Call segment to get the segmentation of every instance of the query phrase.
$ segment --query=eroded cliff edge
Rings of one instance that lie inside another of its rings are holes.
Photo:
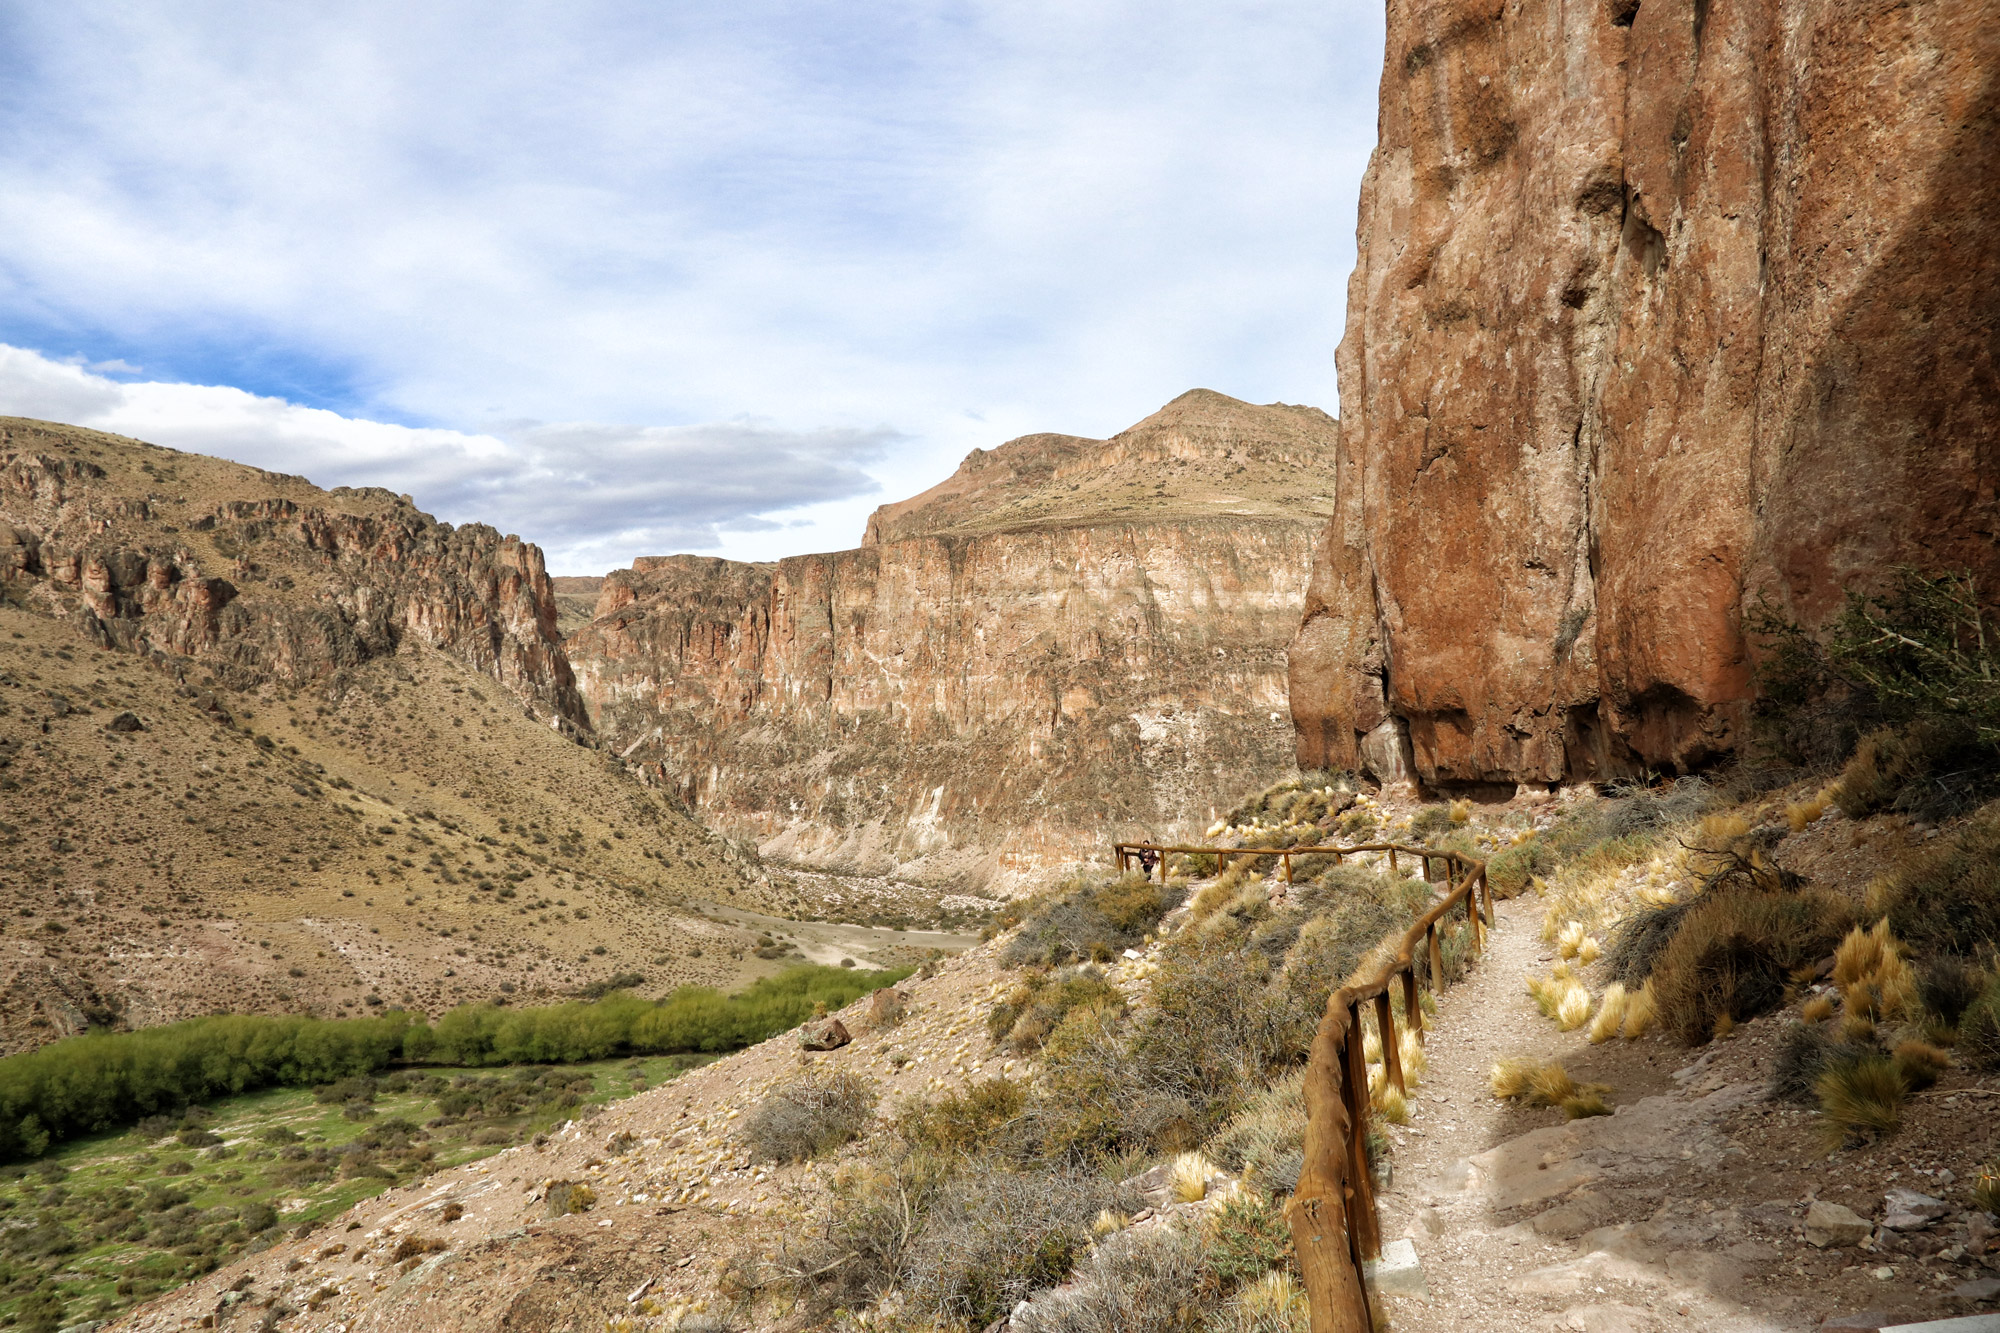
[[[1343,429],[1334,479],[1337,513],[1323,534],[1290,672],[1301,767],[1356,765],[1436,783],[1555,782],[1699,766],[1740,744],[1753,663],[1743,621],[1760,596],[1811,626],[1838,606],[1844,586],[1905,563],[1976,570],[1988,592],[2000,586],[1994,498],[2000,415],[1995,355],[2000,319],[2000,31],[1977,0],[1909,5],[1818,0],[1456,3],[1390,0],[1378,146],[1366,175],[1339,367]]]
[[[644,560],[607,578],[594,621],[565,645],[598,729],[616,749],[651,765],[713,824],[791,863],[970,884],[1076,857],[1099,857],[1113,835],[1195,830],[1290,756],[1283,648],[1297,626],[1314,535],[1331,509],[1322,487],[1339,426],[1314,408],[1253,405],[1197,390],[1108,441],[1039,434],[973,453],[952,478],[920,496],[878,510],[859,549],[755,565],[687,555]]]

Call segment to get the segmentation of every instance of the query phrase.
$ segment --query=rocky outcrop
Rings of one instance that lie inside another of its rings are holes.
[[[971,456],[952,479],[917,499],[879,510],[860,549],[755,565],[687,555],[643,560],[606,578],[594,623],[566,643],[598,729],[616,749],[652,765],[714,824],[794,863],[968,882],[1082,856],[1100,856],[1112,835],[1195,831],[1288,758],[1283,648],[1297,622],[1313,533],[1327,509],[1310,491],[1330,459],[1336,423],[1310,408],[1256,407],[1197,391],[1109,442],[1035,435]]]
[[[1703,766],[1741,742],[1755,652],[1744,619],[1760,597],[1811,626],[1839,605],[1843,588],[1903,562],[1976,570],[1985,589],[2000,587],[1994,489],[2000,464],[2000,116],[2000,38],[1982,4],[1795,1],[1622,0],[1578,6],[1391,0],[1378,145],[1366,177],[1339,369],[1344,429],[1332,480],[1338,511],[1324,533],[1290,670],[1300,765],[1356,766],[1435,783],[1553,782]]]
[[[296,685],[324,679],[411,638],[452,655],[545,713],[552,725],[582,735],[589,724],[561,646],[554,592],[538,548],[479,524],[456,528],[417,511],[407,500],[379,490],[319,492],[300,479],[222,464],[236,482],[280,494],[193,502],[170,494],[134,495],[162,478],[157,464],[137,487],[89,458],[93,432],[11,419],[0,423],[0,588],[74,620],[102,643],[157,655],[169,663],[238,681],[277,680]],[[158,450],[166,469],[196,466],[189,456]]]

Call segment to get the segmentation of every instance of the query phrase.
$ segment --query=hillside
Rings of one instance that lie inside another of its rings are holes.
[[[617,753],[649,766],[711,824],[787,865],[902,877],[941,887],[1022,887],[1052,865],[1095,856],[1117,833],[1201,828],[1238,792],[1290,758],[1282,646],[1295,630],[1311,537],[1330,503],[1310,491],[1331,460],[1338,424],[1310,407],[1255,406],[1196,390],[1107,442],[1035,435],[969,456],[954,476],[921,496],[877,510],[861,548],[758,565],[692,556],[647,558],[606,578],[594,621],[565,641],[595,727]]]
[[[653,992],[679,982],[730,984],[780,965],[748,954],[769,924],[702,915],[705,904],[777,909],[780,898],[662,793],[595,748],[562,651],[539,551],[487,529],[438,524],[384,491],[319,491],[304,480],[44,422],[0,422],[0,1050],[18,1049],[95,1024],[149,1024],[214,1010],[352,1012],[384,1003],[434,1011],[457,1001],[556,994],[621,973],[639,973]],[[783,902],[809,911],[795,885]]]
[[[389,1193],[163,1297],[117,1325],[151,1333],[210,1316],[266,1317],[285,1329],[672,1330],[967,1326],[1025,1333],[1064,1329],[1297,1333],[1306,1326],[1276,1210],[1299,1174],[1304,1126],[1297,1067],[1324,992],[1398,916],[1431,901],[1428,886],[1366,854],[1292,885],[1243,874],[1178,883],[1153,906],[1146,938],[1104,965],[1047,969],[1049,944],[1088,920],[1089,903],[1137,904],[1138,885],[1109,881],[1042,900],[1013,931],[898,987],[907,1008],[860,1003],[837,1014],[855,1040],[814,1054],[788,1034],[580,1118],[545,1138]],[[1788,1046],[1812,1021],[1813,990],[1755,1015],[1696,1052],[1652,1023],[1556,1023],[1520,984],[1554,964],[1609,1009],[1616,963],[1558,937],[1579,911],[1592,930],[1643,904],[1729,901],[1730,891],[1692,886],[1713,830],[1755,828],[1780,864],[1843,899],[1926,841],[1899,816],[1793,818],[1806,789],[1740,799],[1701,785],[1529,806],[1416,807],[1289,781],[1243,807],[1227,841],[1318,840],[1335,825],[1515,858],[1567,848],[1544,893],[1503,901],[1483,954],[1446,952],[1454,983],[1425,999],[1427,1041],[1402,1048],[1412,1093],[1401,1099],[1370,1066],[1383,1235],[1413,1245],[1428,1293],[1380,1292],[1394,1328],[1794,1331],[1837,1318],[1936,1316],[1993,1302],[1996,1231],[1975,1193],[1980,1169],[2000,1148],[1991,1069],[1968,1058],[1908,1102],[1902,1126],[1845,1139],[1829,1156],[1825,1117],[1783,1093]],[[831,1098],[851,1077],[873,1094],[848,1143],[837,1137],[802,1160],[770,1161],[771,1111],[810,1079]],[[1577,1111],[1500,1095],[1496,1064],[1561,1062],[1596,1100]],[[1820,1232],[1836,1200],[1853,1218],[1834,1238]]]

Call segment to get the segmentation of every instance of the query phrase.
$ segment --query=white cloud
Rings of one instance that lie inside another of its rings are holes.
[[[515,423],[486,434],[369,421],[224,387],[158,382],[117,383],[81,366],[53,361],[32,351],[0,345],[0,414],[54,419],[309,477],[319,485],[373,485],[412,495],[422,507],[454,522],[488,522],[543,544],[556,572],[593,573],[628,563],[634,554],[719,549],[731,534],[781,532],[787,524],[772,519],[832,501],[870,502],[879,487],[863,466],[881,459],[899,437],[888,429],[792,432],[754,421],[648,428],[585,423]]]
[[[887,0],[860,6],[757,0],[703,7],[630,0],[242,5],[73,2],[0,11],[10,68],[0,105],[0,340],[60,357],[142,366],[149,381],[225,384],[364,417],[500,438],[499,421],[608,421],[707,431],[747,417],[823,461],[844,437],[879,453],[849,458],[895,497],[937,481],[968,450],[1035,429],[1106,435],[1197,384],[1246,398],[1336,405],[1333,372],[1362,166],[1373,141],[1382,44],[1380,0]],[[723,535],[725,550],[765,556],[828,537],[851,544],[866,504],[831,495],[810,528]]]

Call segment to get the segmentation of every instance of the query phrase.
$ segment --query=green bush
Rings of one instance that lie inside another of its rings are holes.
[[[1921,953],[1972,955],[1988,952],[2000,943],[2000,801],[1983,808],[1938,847],[1921,853],[1880,882],[1873,891],[1872,906],[1887,915],[1894,934]]]
[[[1075,880],[1060,893],[1034,902],[1023,914],[1020,931],[1001,954],[1006,966],[1058,966],[1072,962],[1107,961],[1123,949],[1139,944],[1165,914],[1185,901],[1186,885],[1174,882],[1159,886],[1136,872],[1110,880]]]
[[[240,1015],[206,1017],[139,1031],[88,1034],[0,1060],[0,1162],[35,1157],[70,1137],[120,1127],[208,1100],[276,1086],[317,1086],[381,1072],[397,1061],[465,1066],[579,1062],[613,1055],[727,1051],[759,1042],[804,1022],[822,1002],[830,1010],[906,977],[911,969],[877,972],[803,965],[764,979],[729,997],[705,988],[685,987],[657,1003],[616,992],[600,1000],[526,1009],[474,1004],[449,1011],[433,1029],[402,1010],[376,1017],[338,1020]],[[366,1098],[337,1098],[364,1108]]]
[[[898,1132],[913,1146],[941,1153],[971,1154],[991,1147],[997,1133],[1020,1116],[1027,1102],[1027,1089],[1024,1083],[994,1076],[964,1090],[929,1100],[917,1100],[905,1107],[897,1123]]]
[[[1122,1009],[1125,997],[1092,968],[1079,968],[1051,974],[1032,973],[989,1013],[987,1023],[989,1035],[995,1043],[1004,1043],[1018,1054],[1035,1052],[1071,1011],[1084,1006],[1108,1005]]]

